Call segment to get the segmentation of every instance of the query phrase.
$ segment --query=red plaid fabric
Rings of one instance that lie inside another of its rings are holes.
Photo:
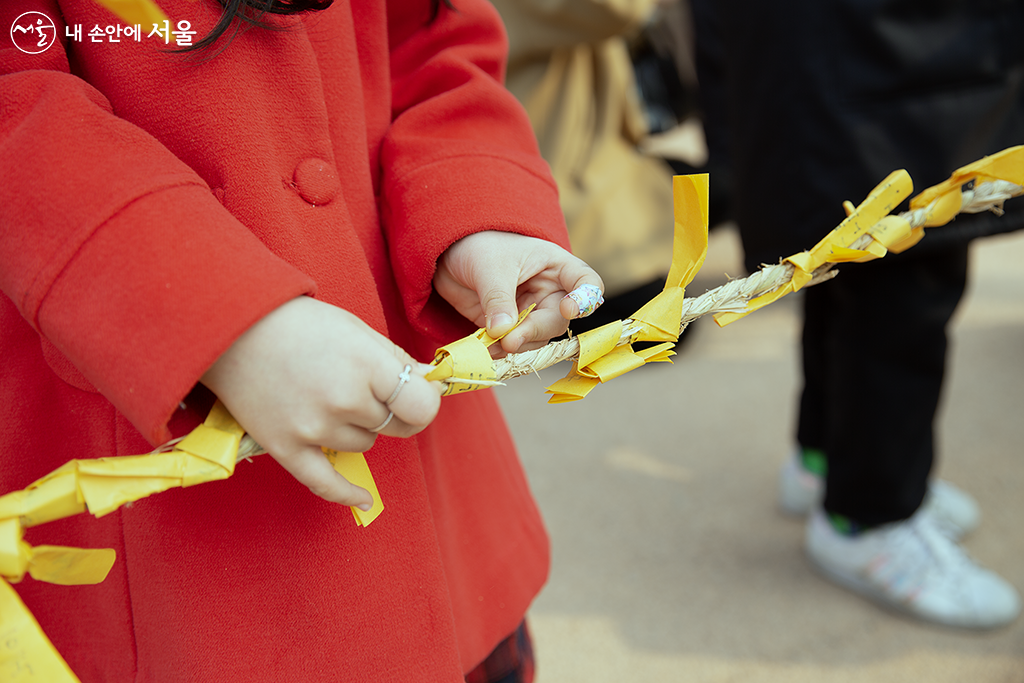
[[[514,633],[496,647],[494,651],[476,668],[465,676],[466,683],[532,683],[534,679],[535,664],[531,640],[525,620]]]

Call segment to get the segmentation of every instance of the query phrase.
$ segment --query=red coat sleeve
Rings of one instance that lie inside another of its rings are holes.
[[[568,248],[568,239],[555,185],[546,163],[541,157],[525,111],[503,85],[508,43],[499,16],[490,4],[481,0],[456,0],[456,11],[442,7],[436,20],[429,22],[430,4],[427,0],[407,0],[388,3],[392,90],[392,123],[381,149],[381,210],[395,276],[411,321],[431,328],[432,311],[424,309],[431,292],[432,266],[449,245],[465,235],[488,229],[509,231],[550,240]]]
[[[204,181],[149,134],[117,117],[105,97],[71,73],[65,53],[54,48],[40,55],[26,55],[8,46],[0,51],[0,290],[14,302],[23,317],[66,356],[153,444],[170,438],[166,424],[178,404],[214,360],[250,325],[281,303],[313,289],[313,281],[271,253],[217,201]],[[0,12],[0,24],[8,27],[29,3],[5,3]],[[40,6],[51,18],[61,16],[54,6]]]

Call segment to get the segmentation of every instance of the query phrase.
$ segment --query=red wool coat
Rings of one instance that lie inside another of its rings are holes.
[[[203,372],[248,326],[285,301],[305,293],[350,310],[422,360],[473,327],[430,292],[436,258],[456,239],[482,229],[506,230],[567,243],[554,187],[523,114],[500,85],[505,46],[498,18],[483,0],[462,0],[428,24],[430,0],[337,0],[329,10],[300,17],[264,17],[281,30],[252,29],[238,34],[224,52],[204,62],[169,53],[157,37],[92,43],[89,30],[117,24],[115,17],[90,0],[37,1],[0,4],[0,386],[0,493],[20,489],[70,459],[141,453],[196,426],[213,400],[196,382]],[[489,391],[446,398],[435,424],[413,440],[381,437],[367,456],[387,508],[369,528],[356,528],[349,509],[317,499],[267,456],[241,463],[229,480],[154,495],[100,519],[85,515],[29,529],[28,542],[116,548],[117,562],[104,584],[64,588],[27,579],[16,588],[82,681],[457,681],[515,627],[547,576],[547,537],[499,410]],[[21,53],[6,36],[17,14],[40,11],[55,21],[59,43],[38,56]],[[200,38],[214,26],[221,8],[211,1],[159,0],[172,22],[187,20]]]

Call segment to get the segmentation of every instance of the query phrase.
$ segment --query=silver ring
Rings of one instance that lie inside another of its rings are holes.
[[[368,430],[373,433],[378,433],[384,429],[390,422],[394,418],[394,413],[391,411],[389,411],[389,415],[387,417],[380,425],[375,428]]]
[[[411,365],[407,364],[402,372],[399,376],[399,380],[398,384],[388,399],[384,402],[385,406],[390,406],[396,399],[403,387],[410,379],[410,375],[412,367]]]

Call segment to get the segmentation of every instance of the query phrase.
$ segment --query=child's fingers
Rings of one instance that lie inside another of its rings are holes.
[[[518,316],[518,310],[515,298],[516,289],[518,284],[516,277],[517,273],[510,268],[487,273],[476,286],[485,318],[485,326],[489,334],[494,337],[498,337],[506,333],[514,326]]]
[[[508,353],[516,353],[526,349],[524,348],[533,343],[545,343],[549,340],[564,333],[568,327],[568,320],[563,317],[555,305],[551,304],[544,306],[539,306],[515,329],[507,335],[499,342],[503,350]]]
[[[410,358],[408,363],[397,362],[383,362],[374,372],[371,381],[371,389],[382,411],[381,421],[366,427],[391,436],[411,436],[425,428],[435,418],[440,406],[440,395],[433,383],[429,382],[423,377],[424,369],[420,364]],[[381,428],[381,426],[391,413],[390,422]]]
[[[307,446],[288,456],[274,455],[275,459],[297,480],[307,486],[312,493],[330,502],[351,506],[356,506],[364,510],[369,510],[373,503],[372,495],[366,490],[351,483],[335,470],[319,447]]]
[[[604,302],[603,294],[601,288],[594,284],[584,283],[571,291],[560,301],[559,308],[561,314],[566,320],[571,320],[589,316]]]
[[[572,319],[589,315],[603,302],[604,283],[600,276],[585,262],[561,249],[561,263],[557,273],[557,280],[563,291],[568,293],[566,297],[566,306],[562,307],[563,313],[571,313],[565,318]],[[575,303],[577,310],[571,310],[570,303]]]
[[[427,386],[427,392],[432,394],[437,399],[435,404],[431,396],[425,394],[414,399],[411,395],[407,398],[402,398],[403,391],[390,407],[392,413],[390,419],[386,417],[387,423],[378,433],[389,436],[404,438],[410,437],[422,431],[432,420],[440,406],[440,399],[446,387],[442,382],[421,380]],[[409,408],[413,401],[419,400],[425,397],[429,400]],[[424,416],[429,414],[429,419],[424,421]]]

